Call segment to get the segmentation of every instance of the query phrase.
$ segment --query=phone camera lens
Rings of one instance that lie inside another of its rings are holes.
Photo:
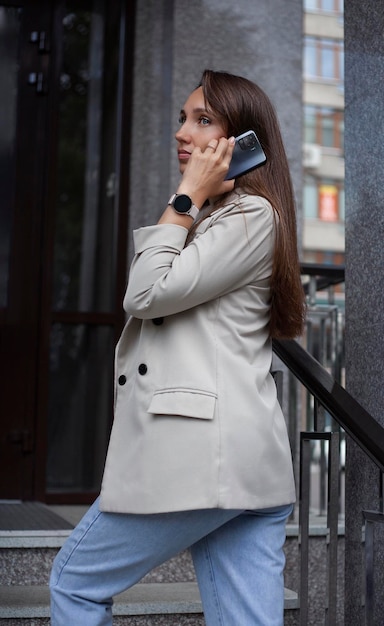
[[[239,144],[242,150],[248,150],[254,148],[256,145],[256,138],[254,134],[250,134],[245,137],[239,140]]]

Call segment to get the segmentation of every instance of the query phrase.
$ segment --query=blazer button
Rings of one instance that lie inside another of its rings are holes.
[[[127,379],[125,375],[120,375],[118,379],[118,383],[119,385],[123,385],[125,384]]]
[[[160,318],[153,318],[152,321],[154,325],[162,325],[164,321],[164,318],[162,317],[158,317]]]
[[[140,375],[144,375],[146,374],[148,369],[146,364],[143,363],[139,365],[138,370],[138,371]]]

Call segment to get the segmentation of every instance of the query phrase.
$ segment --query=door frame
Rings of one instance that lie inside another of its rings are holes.
[[[6,484],[2,483],[3,496],[24,499],[33,499],[34,491],[36,428],[36,412],[38,377],[37,362],[40,348],[37,330],[40,318],[40,302],[39,297],[41,276],[40,253],[43,243],[42,216],[43,212],[44,164],[47,160],[45,142],[38,139],[45,136],[48,108],[48,99],[46,89],[51,69],[51,58],[47,41],[40,38],[40,33],[49,33],[51,13],[48,0],[38,2],[2,2],[3,7],[21,9],[19,48],[19,67],[17,79],[17,95],[14,186],[11,239],[8,274],[9,279],[7,308],[1,314],[2,332],[2,357],[4,361],[4,375],[2,379],[2,445],[4,453],[2,462],[6,464]]]

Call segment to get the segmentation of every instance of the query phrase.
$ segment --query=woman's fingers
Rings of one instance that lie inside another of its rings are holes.
[[[227,139],[223,137],[219,140],[215,139],[211,139],[203,152],[209,157],[210,153],[213,157],[213,153],[214,154],[223,158],[227,156],[231,159],[235,143],[234,136]]]
[[[234,138],[227,139],[223,137],[219,140],[215,139],[211,139],[203,151],[198,146],[194,149],[185,169],[178,193],[185,193],[193,198],[197,206],[202,205],[207,198],[224,193],[231,190],[234,184],[224,180],[227,173],[232,156],[234,145]]]

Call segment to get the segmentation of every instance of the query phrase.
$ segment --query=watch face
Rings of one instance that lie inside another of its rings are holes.
[[[181,195],[176,196],[173,205],[176,211],[181,213],[185,213],[189,211],[192,205],[192,201],[190,197],[184,194],[179,194]]]

